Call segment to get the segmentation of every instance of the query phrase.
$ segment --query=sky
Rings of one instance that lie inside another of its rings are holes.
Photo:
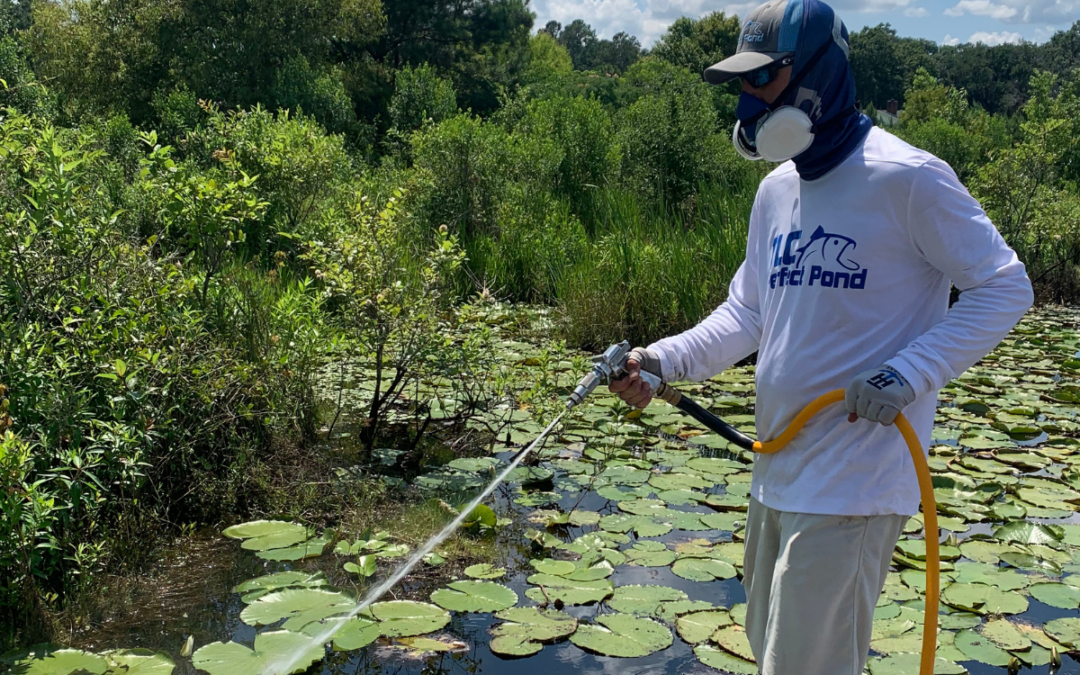
[[[1080,18],[1080,0],[832,0],[831,4],[851,31],[881,23],[890,23],[900,36],[926,38],[942,44],[981,42],[991,45],[1022,41],[1042,43],[1057,31],[1067,29]],[[552,19],[567,24],[576,19],[584,19],[604,39],[622,31],[634,35],[647,47],[651,46],[674,20],[681,16],[697,17],[719,10],[742,17],[763,0],[742,3],[725,0],[531,0],[531,6],[537,17],[538,29]]]

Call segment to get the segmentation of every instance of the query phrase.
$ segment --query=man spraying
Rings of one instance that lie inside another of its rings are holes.
[[[716,85],[740,77],[742,86],[732,143],[746,159],[784,162],[761,182],[751,213],[746,258],[730,283],[728,300],[694,328],[633,352],[629,377],[610,385],[626,402],[644,408],[653,395],[638,373],[643,368],[669,382],[706,379],[758,351],[756,423],[759,439],[775,438],[807,403],[830,389],[846,389],[846,423],[827,409],[812,419],[783,452],[756,458],[745,536],[744,583],[747,595],[746,631],[762,675],[861,675],[868,654],[874,608],[883,587],[893,550],[908,517],[918,512],[919,488],[903,438],[891,425],[902,409],[926,448],[930,442],[938,390],[994,348],[1030,306],[1034,297],[1023,265],[945,162],[890,135],[857,111],[846,28],[830,7],[819,0],[773,0],[753,10],[743,27],[735,55],[707,69],[705,78]],[[949,309],[950,283],[963,293]]]

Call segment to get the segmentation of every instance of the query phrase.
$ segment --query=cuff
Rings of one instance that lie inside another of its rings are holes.
[[[944,385],[936,385],[904,356],[901,354],[887,361],[884,365],[892,368],[897,371],[912,388],[917,398],[939,389]]]
[[[673,383],[681,380],[675,370],[673,362],[665,350],[657,343],[653,343],[646,348],[656,355],[660,361],[661,373],[661,379],[666,383]]]

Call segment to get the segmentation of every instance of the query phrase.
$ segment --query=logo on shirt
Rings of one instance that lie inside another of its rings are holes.
[[[778,235],[773,238],[771,244],[774,271],[770,277],[770,288],[789,286],[813,286],[861,290],[865,288],[867,272],[850,256],[858,244],[855,240],[846,236],[827,232],[819,225],[806,241],[802,241],[803,230],[793,230],[786,235]]]
[[[743,41],[748,43],[753,42],[761,42],[764,40],[763,25],[762,23],[753,21],[748,21],[744,24],[743,35]]]

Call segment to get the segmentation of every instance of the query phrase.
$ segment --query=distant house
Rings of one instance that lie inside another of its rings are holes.
[[[888,100],[886,110],[877,110],[875,122],[882,127],[891,127],[899,124],[898,107],[898,100]]]

